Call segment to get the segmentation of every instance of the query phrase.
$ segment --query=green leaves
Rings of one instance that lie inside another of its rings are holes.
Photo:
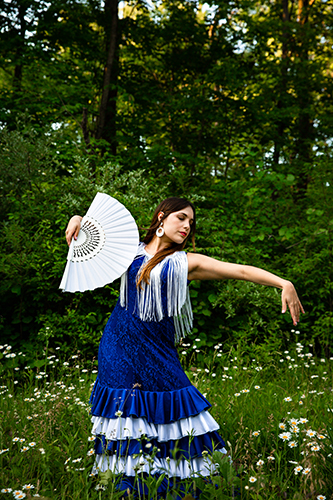
[[[17,2],[3,2],[4,13],[1,43],[1,122],[9,126],[1,128],[0,187],[1,250],[0,265],[0,295],[3,306],[0,328],[6,338],[26,341],[49,322],[67,346],[76,339],[81,346],[95,346],[117,296],[117,284],[96,293],[69,298],[57,292],[67,250],[62,237],[70,214],[85,212],[97,190],[110,193],[127,206],[141,227],[147,227],[157,201],[176,194],[195,201],[198,211],[197,251],[218,259],[263,267],[295,282],[308,312],[304,320],[326,344],[332,335],[330,325],[326,328],[332,301],[331,293],[333,184],[332,171],[332,81],[329,69],[332,57],[332,6],[313,2],[305,19],[292,9],[285,18],[280,3],[244,1],[207,2],[211,9],[205,11],[197,2],[169,1],[137,4],[134,10],[125,9],[119,24],[117,44],[118,79],[112,83],[117,157],[107,140],[95,140],[109,32],[108,20],[101,3],[60,0],[53,2],[25,2],[22,9],[29,13],[23,28]],[[279,312],[279,297],[258,287],[212,283],[191,287],[196,331],[212,346],[216,340],[246,336],[257,341],[289,329],[290,323]],[[85,126],[82,120],[84,108],[87,112]],[[83,140],[84,130],[90,141]]]

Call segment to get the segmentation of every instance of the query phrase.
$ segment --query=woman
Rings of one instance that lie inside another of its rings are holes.
[[[195,208],[188,200],[176,198],[168,198],[160,203],[155,212],[150,226],[143,242],[139,246],[137,256],[121,279],[120,298],[106,326],[100,344],[98,362],[98,376],[91,396],[93,432],[96,436],[95,447],[96,456],[95,469],[103,471],[109,469],[123,474],[120,486],[122,490],[145,489],[142,483],[133,484],[136,472],[160,475],[167,473],[159,488],[161,495],[169,488],[168,479],[181,480],[196,474],[207,475],[215,471],[206,454],[216,450],[226,453],[223,440],[217,432],[219,426],[207,411],[211,405],[190,382],[180,364],[175,345],[192,327],[192,314],[188,291],[188,280],[229,279],[239,279],[282,289],[282,312],[289,308],[295,326],[299,320],[300,311],[304,312],[292,283],[266,271],[250,266],[226,263],[203,255],[182,251],[190,237],[194,247],[195,223]],[[70,221],[66,231],[66,238],[69,245],[72,237],[77,238],[80,227],[81,216],[74,216]]]

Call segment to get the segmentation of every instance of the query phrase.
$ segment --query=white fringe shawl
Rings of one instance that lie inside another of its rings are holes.
[[[188,261],[185,251],[178,251],[166,257],[151,270],[149,284],[141,282],[142,289],[138,288],[137,293],[134,311],[142,321],[161,321],[164,316],[161,292],[161,274],[165,266],[169,263],[167,274],[167,317],[174,317],[175,333],[175,343],[179,342],[186,334],[190,332],[193,326],[193,315],[187,283],[188,271]],[[120,305],[127,309],[128,305],[128,270],[121,276],[120,295]],[[151,257],[145,250],[145,243],[139,243],[138,252],[135,258],[144,257],[142,264],[138,273],[139,274],[147,262]]]

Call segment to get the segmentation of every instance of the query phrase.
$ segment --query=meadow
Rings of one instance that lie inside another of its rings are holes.
[[[204,351],[200,346],[200,339],[180,345],[179,354],[187,373],[191,380],[212,404],[211,413],[221,426],[220,433],[225,441],[229,456],[222,456],[217,452],[206,459],[218,464],[219,473],[207,481],[199,477],[185,483],[185,499],[190,500],[201,490],[200,499],[307,499],[327,500],[333,498],[333,358],[315,357],[312,345],[303,340],[301,332],[292,330],[288,349],[279,350],[244,344],[226,349],[220,343]],[[117,491],[117,477],[112,474],[91,475],[94,459],[94,438],[91,434],[89,397],[97,372],[97,359],[84,359],[79,351],[68,357],[63,354],[61,346],[51,348],[47,345],[41,352],[33,355],[17,351],[7,344],[0,347],[0,498],[81,499],[120,499],[124,496]],[[138,495],[143,499],[157,499],[157,485],[153,476],[142,477],[150,493],[146,496]],[[177,498],[177,490],[170,482],[169,500]]]

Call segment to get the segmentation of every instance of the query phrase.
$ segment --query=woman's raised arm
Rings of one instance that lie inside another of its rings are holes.
[[[282,289],[282,313],[286,312],[288,306],[295,326],[299,320],[300,312],[305,312],[293,284],[289,281],[262,269],[251,266],[228,263],[224,262],[199,254],[188,253],[188,280],[209,280],[238,279],[268,286],[273,286]]]
[[[81,223],[82,217],[78,215],[74,215],[70,220],[68,224],[65,232],[66,236],[66,240],[68,244],[69,245],[70,245],[72,238],[77,239],[81,226]]]

